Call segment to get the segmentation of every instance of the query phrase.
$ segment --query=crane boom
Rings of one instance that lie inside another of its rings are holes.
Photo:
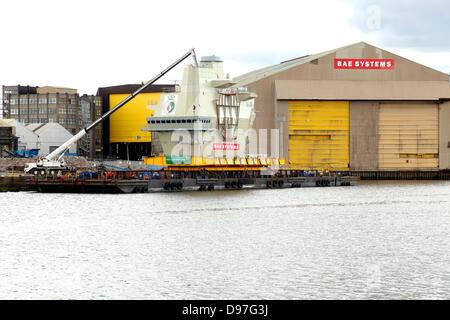
[[[76,135],[72,137],[42,159],[38,160],[36,164],[32,163],[25,166],[25,172],[29,172],[36,167],[63,167],[62,157],[65,152],[69,149],[71,145],[75,143],[88,133],[93,128],[127,103],[152,84],[158,80],[180,63],[191,55],[193,55],[196,65],[197,61],[194,48],[192,48],[168,67],[152,79],[147,82],[138,89],[123,100],[113,108],[101,116],[91,124],[79,131]]]

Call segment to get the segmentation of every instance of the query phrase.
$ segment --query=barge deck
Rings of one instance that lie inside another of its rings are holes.
[[[160,172],[111,172],[88,177],[32,177],[28,182],[29,188],[34,191],[41,192],[86,193],[131,193],[197,191],[225,190],[236,190],[245,188],[260,189],[265,189],[342,186],[355,186],[359,177],[338,174],[320,175],[321,174],[307,175],[295,171],[281,170],[273,174],[269,173],[265,175],[260,172],[233,172],[213,173],[204,171],[198,172],[172,172],[168,171]]]

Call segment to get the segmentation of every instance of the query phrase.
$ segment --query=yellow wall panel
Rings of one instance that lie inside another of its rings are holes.
[[[147,131],[141,131],[142,126],[146,124],[146,118],[154,114],[154,109],[158,103],[161,93],[140,93],[136,97],[110,116],[110,142],[151,142],[151,133]],[[110,102],[110,110],[114,107],[128,96],[130,94],[112,94],[109,96]]]
[[[381,103],[379,113],[379,126],[378,130],[379,138],[379,169],[386,170],[421,170],[437,169],[439,164],[438,154],[439,150],[439,137],[438,106],[435,104],[423,104],[413,103],[409,104],[399,103]]]
[[[289,101],[289,159],[290,165],[297,168],[311,169],[348,170],[349,158],[349,101]]]

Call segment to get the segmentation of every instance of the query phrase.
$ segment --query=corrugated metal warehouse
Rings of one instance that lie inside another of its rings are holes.
[[[280,129],[280,156],[285,157],[293,167],[308,169],[319,169],[365,171],[442,170],[450,168],[450,92],[449,75],[419,64],[366,43],[362,42],[318,54],[301,57],[248,73],[234,79],[239,84],[258,94],[255,105],[258,112],[254,124],[255,129]]]

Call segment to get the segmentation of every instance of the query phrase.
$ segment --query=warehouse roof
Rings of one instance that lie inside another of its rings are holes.
[[[29,128],[20,122],[16,119],[4,119],[0,120],[0,125],[2,121],[7,124],[11,126],[16,127],[16,129],[30,131],[28,132],[33,133],[33,131]]]
[[[417,75],[414,80],[436,80],[447,79],[448,75],[439,71],[422,65],[418,63],[396,55],[379,48],[375,47],[364,42],[356,43],[320,53],[304,56],[285,61],[278,64],[267,67],[250,72],[234,78],[233,80],[237,83],[238,86],[244,86],[257,81],[277,74],[290,69],[310,63],[315,64],[315,61],[326,56],[333,54],[342,58],[363,58],[361,53],[364,47],[371,47],[376,50],[377,54],[383,52],[392,56],[396,56],[401,61],[413,63],[409,65],[410,69],[414,69],[417,74],[423,72],[427,69],[433,76],[428,73],[428,79],[417,79]]]
[[[56,126],[60,126],[63,127],[59,124],[57,123],[39,123],[35,124],[30,124],[26,126],[26,128],[32,131],[36,134],[39,135],[43,132],[44,132]]]
[[[278,64],[256,70],[242,75],[237,77],[233,78],[233,81],[237,81],[238,85],[243,86],[261,79],[297,66],[307,63],[322,57],[338,51],[355,45],[362,42],[357,43],[338,48],[332,50],[310,55],[303,56],[285,61]]]
[[[34,132],[39,128],[45,125],[45,123],[39,123],[35,124],[29,124],[25,127],[28,129]]]
[[[110,94],[130,94],[140,88],[143,84],[128,84],[120,85],[105,87],[99,87],[96,96],[106,96]],[[162,84],[158,85],[151,85],[141,92],[143,93],[164,92],[171,92],[175,91],[175,85]]]
[[[42,133],[55,128],[58,127],[64,128],[63,129],[68,132],[63,126],[58,123],[47,123],[43,124],[31,124],[26,127],[30,129],[38,135],[42,135]]]
[[[16,135],[16,128],[15,126],[11,124],[6,121],[4,120],[6,119],[0,119],[0,127],[6,128],[10,127],[12,128],[11,130],[13,135]]]
[[[52,93],[62,93],[75,94],[77,93],[77,89],[64,87],[48,86],[44,86],[42,87],[38,87],[37,89],[37,93],[41,94]]]
[[[13,125],[11,125],[7,122],[1,119],[0,120],[0,127],[10,127]]]
[[[48,130],[57,124],[55,123],[47,123],[35,129],[34,132],[39,135],[40,135],[47,130]]]

